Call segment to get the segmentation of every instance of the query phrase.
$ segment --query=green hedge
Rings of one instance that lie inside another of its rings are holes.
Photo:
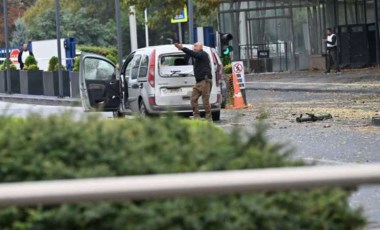
[[[6,60],[8,61],[9,65],[9,69],[12,70],[17,70],[16,66],[15,66],[11,60],[7,59]],[[7,65],[6,61],[2,61],[4,62],[0,65],[0,70],[4,71],[5,70],[7,69]]]
[[[103,47],[91,46],[87,46],[79,45],[81,46],[77,46],[77,49],[83,52],[87,52],[94,53],[104,56],[111,55],[115,57],[117,56],[117,49],[114,47]]]
[[[269,143],[265,136],[265,126],[257,125],[255,135],[236,131],[227,134],[223,129],[206,122],[183,120],[172,118],[163,119],[109,120],[94,117],[83,119],[75,119],[69,115],[42,118],[36,114],[25,119],[18,119],[7,117],[0,117],[0,182],[26,181],[149,174],[258,168],[271,167],[298,166],[303,164],[291,159],[289,153],[279,154],[284,151],[283,146]],[[106,202],[53,206],[42,206],[26,208],[8,208],[0,210],[0,229],[182,229],[335,229],[357,229],[365,225],[361,211],[350,208],[348,198],[351,192],[340,189],[314,189],[309,191],[274,193],[258,193],[239,195],[211,196],[199,198],[178,198],[138,202],[127,201],[119,202]]]

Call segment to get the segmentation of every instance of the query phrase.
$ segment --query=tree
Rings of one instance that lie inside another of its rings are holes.
[[[149,9],[154,8],[155,10],[149,13],[150,17],[149,24],[151,28],[162,26],[162,22],[170,22],[169,20],[175,15],[176,15],[182,11],[187,1],[169,0],[152,0],[148,1],[134,0],[123,0],[122,3],[125,6],[130,6],[135,5],[137,12],[141,13],[147,8]],[[195,14],[195,23],[199,26],[216,26],[217,10],[220,4],[220,0],[194,0]]]
[[[104,24],[97,19],[92,17],[84,7],[74,13],[69,9],[64,9],[60,11],[61,21],[61,30],[62,36],[71,37],[76,37],[78,44],[105,46],[112,45],[115,43],[115,26],[114,21],[110,20]],[[55,11],[52,7],[39,16],[34,18],[30,23],[30,35],[31,39],[36,40],[52,39],[56,37]]]
[[[28,40],[28,30],[26,26],[25,21],[21,18],[19,18],[15,21],[14,26],[15,24],[15,29],[12,34],[12,37],[11,46],[16,47],[21,45],[27,42]]]
[[[13,34],[12,33],[14,29],[14,21],[22,16],[25,10],[25,7],[18,1],[9,1],[8,6],[8,24],[9,34]],[[3,9],[3,5],[1,2],[0,7],[0,12],[2,16],[0,18],[0,25],[1,31],[4,31],[4,20]],[[4,32],[0,33],[0,45],[3,46],[4,46],[5,41],[4,40]]]

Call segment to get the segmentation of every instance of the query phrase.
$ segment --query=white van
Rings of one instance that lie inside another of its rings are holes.
[[[190,102],[192,89],[195,84],[195,78],[193,74],[193,60],[184,53],[176,48],[172,45],[163,45],[161,46],[149,47],[136,50],[127,57],[119,73],[118,74],[114,63],[102,56],[88,53],[82,53],[80,63],[80,86],[82,102],[85,111],[101,110],[104,111],[113,111],[116,116],[124,115],[131,111],[143,115],[154,115],[169,112],[191,114],[192,110]],[[223,67],[219,58],[214,49],[205,46],[203,50],[209,54],[213,76],[212,78],[213,84],[210,99],[212,110],[213,119],[219,121],[222,101],[221,89],[220,85],[223,79]],[[201,112],[204,111],[200,97],[199,103]],[[186,48],[192,49],[193,45],[185,45]]]

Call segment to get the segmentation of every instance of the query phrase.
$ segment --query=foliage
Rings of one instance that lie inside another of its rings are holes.
[[[224,66],[229,65],[231,64],[232,60],[231,61],[231,56],[229,55],[225,56],[224,54],[222,57],[222,62]]]
[[[58,65],[58,57],[54,56],[52,57],[51,57],[50,61],[49,59],[48,71],[54,71],[56,65]]]
[[[14,1],[8,1],[8,24],[9,34],[13,34],[14,29],[15,31],[15,26],[14,22],[24,13],[25,9],[24,5],[20,2],[22,0],[16,0],[18,1],[12,0]],[[4,32],[0,33],[0,47],[4,47],[5,45]],[[4,17],[3,15],[1,18],[0,16],[0,29],[1,27],[3,32],[4,28]],[[0,11],[2,12],[2,16],[3,14],[3,4],[0,5]]]
[[[117,57],[111,54],[109,54],[105,57],[114,63],[117,64],[118,62],[117,58],[115,58]]]
[[[64,37],[75,36],[77,39],[77,44],[85,45],[106,46],[112,46],[116,44],[115,10],[114,1],[95,0],[91,1],[85,0],[61,0],[61,32]],[[160,1],[156,0],[150,1],[129,1],[125,0],[121,2],[121,26],[122,32],[123,54],[131,53],[130,42],[129,15],[130,14],[129,7],[130,3],[136,3],[137,9],[136,17],[137,19],[137,28],[138,48],[145,47],[145,28],[144,15],[142,11],[148,5],[149,19],[149,41],[150,45],[155,45],[168,44],[168,39],[176,39],[177,26],[170,23],[170,18],[183,9],[183,1],[171,0]],[[31,33],[32,40],[51,39],[55,34],[55,23],[54,0],[38,0],[33,6],[28,9],[24,16]],[[216,15],[219,1],[211,0],[202,1],[195,0],[195,24],[199,26],[214,26],[216,29]],[[184,30],[184,41],[188,38],[187,30]]]
[[[117,49],[113,47],[108,47],[90,46],[84,46],[80,45],[82,46],[77,46],[77,49],[83,52],[86,52],[98,54],[104,56],[112,55],[113,57],[117,56]]]
[[[112,19],[105,23],[101,23],[98,19],[94,18],[83,8],[74,13],[69,9],[65,9],[61,10],[61,32],[63,37],[76,37],[78,44],[83,44],[104,46],[114,44],[115,42],[115,25]],[[56,36],[55,17],[55,12],[53,8],[48,8],[41,13],[39,17],[32,18],[31,21],[27,21],[30,31],[30,37],[34,40],[52,39]]]
[[[132,0],[124,0],[121,2],[129,6],[135,5],[137,11],[141,12],[148,8],[158,4],[164,7],[160,11],[156,11],[152,13],[152,17],[155,23],[158,23],[162,21],[167,21],[175,15],[178,15],[183,9],[186,1],[171,0],[152,0],[148,1]],[[220,0],[195,0],[194,5],[196,9],[194,12],[195,14],[195,18],[200,18],[202,22],[207,21],[208,15],[212,15],[215,20],[217,10],[220,4]]]
[[[232,66],[230,62],[229,64],[228,64],[224,66],[224,70],[226,74],[232,74]]]
[[[79,72],[80,61],[80,57],[78,56],[76,57],[75,58],[74,63],[73,72]]]
[[[18,47],[28,42],[28,33],[29,33],[24,20],[21,18],[19,18],[15,21],[14,26],[15,24],[15,29],[12,34],[12,39],[10,43],[12,47]]]
[[[34,64],[24,67],[24,70],[32,71],[39,70],[39,67],[35,64]]]
[[[210,123],[199,121],[180,120],[172,117],[160,119],[107,120],[93,117],[77,119],[69,115],[44,118],[38,115],[32,115],[25,119],[0,116],[0,182],[9,182],[134,175],[203,171],[214,171],[271,167],[298,166],[303,164],[292,159],[281,145],[273,144],[267,142],[264,125],[258,125],[254,134],[236,131],[228,133]],[[349,191],[338,189],[313,189],[313,190],[221,196],[217,195],[199,198],[176,198],[160,200],[134,202],[130,201],[116,202],[85,203],[73,205],[42,206],[23,208],[10,207],[0,211],[0,223],[1,229],[138,229],[323,229],[357,229],[363,226],[364,222],[361,211],[350,208],[348,203]]]
[[[37,70],[38,68],[38,63],[34,56],[30,55],[26,58],[24,65],[24,70],[35,70],[37,66]]]
[[[9,69],[12,70],[17,70],[17,68],[13,63],[11,60],[7,59],[6,60],[8,61],[9,65]],[[1,64],[0,69],[1,70],[3,71],[7,69],[6,61],[5,61]]]
[[[54,56],[49,60],[48,71],[58,71],[59,69],[58,61],[59,63],[58,57]],[[66,70],[65,66],[61,65],[61,70]]]

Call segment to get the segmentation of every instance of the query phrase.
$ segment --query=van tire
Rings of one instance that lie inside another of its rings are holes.
[[[139,105],[139,113],[140,117],[145,117],[149,116],[148,112],[144,103],[143,100],[140,100]]]
[[[220,112],[220,110],[218,111],[212,112],[212,117],[213,121],[220,121],[221,110]]]

